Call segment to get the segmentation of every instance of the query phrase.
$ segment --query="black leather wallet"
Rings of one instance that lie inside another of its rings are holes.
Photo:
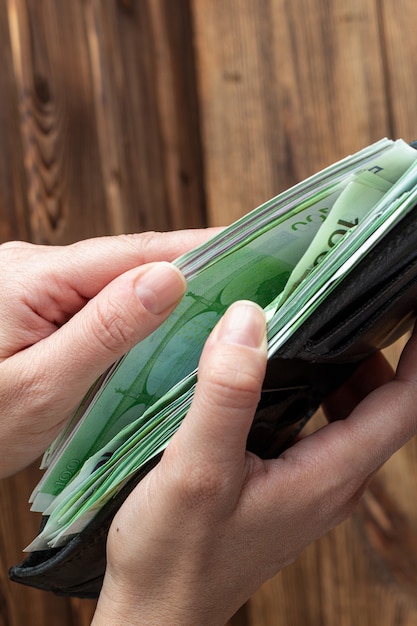
[[[269,362],[262,395],[248,440],[248,448],[263,457],[273,458],[289,445],[329,392],[333,390],[351,375],[357,365],[372,353],[387,346],[412,327],[417,307],[417,208],[410,213],[376,246],[358,264]],[[20,564],[11,568],[9,577],[14,581],[60,594],[82,597],[96,597],[100,592],[106,564],[106,537],[113,517],[128,494],[148,471],[159,461],[157,457],[140,471],[97,515],[87,528],[72,540],[65,547],[32,553]]]

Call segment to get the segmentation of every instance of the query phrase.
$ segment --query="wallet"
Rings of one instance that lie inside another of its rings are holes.
[[[288,447],[327,395],[349,378],[359,363],[376,351],[386,347],[412,328],[417,308],[417,209],[412,211],[398,224],[367,254],[269,361],[261,398],[247,442],[247,448],[265,459],[275,457]],[[113,517],[127,496],[146,473],[154,467],[160,457],[156,457],[140,470],[96,516],[84,530],[63,547],[31,553],[22,563],[11,568],[9,577],[14,581],[61,595],[89,598],[97,597],[101,589],[106,563],[106,538]]]

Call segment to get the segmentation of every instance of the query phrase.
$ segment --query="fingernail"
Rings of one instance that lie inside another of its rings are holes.
[[[265,316],[263,310],[256,304],[250,301],[240,301],[231,305],[225,314],[220,323],[218,330],[218,339],[225,343],[235,344],[255,348],[260,348],[266,339],[266,329]]]
[[[164,262],[154,264],[136,279],[135,288],[138,296],[143,306],[151,313],[155,315],[159,315],[177,303],[184,294],[186,287],[186,282],[180,271],[172,264]]]

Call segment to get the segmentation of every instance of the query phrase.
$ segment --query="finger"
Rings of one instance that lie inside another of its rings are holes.
[[[359,439],[362,443],[361,449],[362,455],[366,456],[366,450],[368,446],[368,454],[375,467],[383,463],[412,437],[417,433],[417,335],[415,331],[403,351],[394,377],[391,381],[377,389],[365,398],[349,418],[349,423],[353,436]]]
[[[245,456],[246,439],[259,399],[265,373],[266,359],[265,317],[261,308],[251,302],[238,302],[231,306],[208,339],[200,360],[197,386],[191,408],[182,425],[168,447],[167,463],[173,454],[177,459],[183,459],[191,472],[206,473],[209,477],[215,474],[218,468],[227,473],[226,466],[233,466],[237,472],[241,474]]]
[[[349,416],[356,406],[372,391],[382,385],[392,380],[394,373],[391,366],[381,352],[377,352],[360,364],[348,380],[342,385],[326,397],[322,405],[326,418],[330,421],[344,419]]]
[[[50,248],[45,249],[54,251],[59,269],[59,279],[76,288],[82,297],[89,299],[95,295],[107,284],[117,276],[137,266],[158,261],[172,261],[182,254],[206,241],[221,229],[197,229],[171,232],[149,232],[136,234],[97,238],[81,241],[64,247]],[[43,259],[41,270],[47,270],[54,267],[53,259],[48,256]]]
[[[18,288],[28,302],[34,297],[37,312],[42,315],[42,301],[39,297],[39,292],[48,294],[50,298],[45,298],[45,314],[57,302],[74,311],[95,295],[112,280],[128,270],[141,265],[158,261],[172,261],[180,255],[210,238],[221,229],[206,229],[184,230],[163,233],[153,232],[88,239],[66,246],[43,246],[28,244],[24,242],[9,242],[0,246],[0,259],[4,258],[4,267],[11,265],[13,270],[2,274],[0,288],[7,293],[6,289],[11,289],[14,295]],[[6,305],[10,298],[4,298],[1,304],[2,308]]]
[[[115,279],[61,328],[45,339],[10,358],[2,364],[6,376],[25,381],[26,386],[34,390],[25,396],[31,403],[31,415],[44,412],[43,419],[60,420],[79,402],[89,387],[103,371],[140,341],[146,337],[164,321],[179,301],[185,290],[185,281],[180,271],[170,264],[165,262],[145,265],[130,271]],[[35,406],[36,402],[40,403],[39,408]]]
[[[5,358],[55,332],[57,327],[63,324],[118,275],[143,264],[160,260],[170,261],[187,250],[198,245],[221,229],[202,229],[167,233],[147,233],[135,235],[96,238],[61,247],[38,246],[22,242],[10,242],[0,246],[0,261],[5,270],[0,277],[0,295],[2,299],[0,327],[0,357]]]
[[[359,403],[345,420],[334,422],[301,441],[283,454],[287,459],[311,466],[316,474],[316,481],[325,484],[325,476],[331,476],[333,484],[339,484],[345,494],[345,489],[355,492],[355,484],[357,490],[398,450],[417,433],[417,335],[414,335],[405,348],[399,364],[395,378],[373,391]]]
[[[86,290],[85,297],[92,297],[108,282],[120,274],[139,265],[161,261],[172,261],[182,254],[203,243],[221,231],[221,228],[202,228],[167,232],[149,232],[86,239],[66,246],[42,246],[20,241],[11,241],[0,245],[0,256],[13,254],[18,263],[26,263],[25,271],[53,273],[55,266],[59,267],[59,274],[63,280],[79,282]],[[96,283],[98,279],[104,281],[101,285]],[[83,274],[88,269],[88,275]]]

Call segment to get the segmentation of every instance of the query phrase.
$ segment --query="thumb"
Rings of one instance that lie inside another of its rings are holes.
[[[127,272],[113,281],[94,298],[87,305],[81,312],[70,320],[62,329],[62,333],[56,337],[67,358],[91,373],[94,368],[94,376],[100,373],[135,345],[154,331],[168,316],[179,302],[186,289],[186,282],[180,271],[171,263],[161,262],[148,264]],[[81,349],[84,356],[78,355]]]
[[[262,309],[252,302],[243,301],[233,304],[220,321],[209,338],[201,356],[198,373],[198,380],[192,405],[183,423],[166,450],[163,461],[167,463],[174,453],[176,459],[183,460],[191,471],[205,468],[212,476],[216,469],[241,474],[245,458],[246,440],[259,399],[266,366],[266,344],[265,317]]]
[[[24,372],[27,384],[42,389],[42,396],[56,414],[60,409],[68,412],[68,398],[73,400],[70,410],[77,404],[91,384],[110,366],[139,342],[155,330],[168,316],[179,302],[186,288],[185,280],[179,270],[168,262],[148,264],[128,271],[112,281],[66,323],[54,333],[8,360],[8,366]]]

